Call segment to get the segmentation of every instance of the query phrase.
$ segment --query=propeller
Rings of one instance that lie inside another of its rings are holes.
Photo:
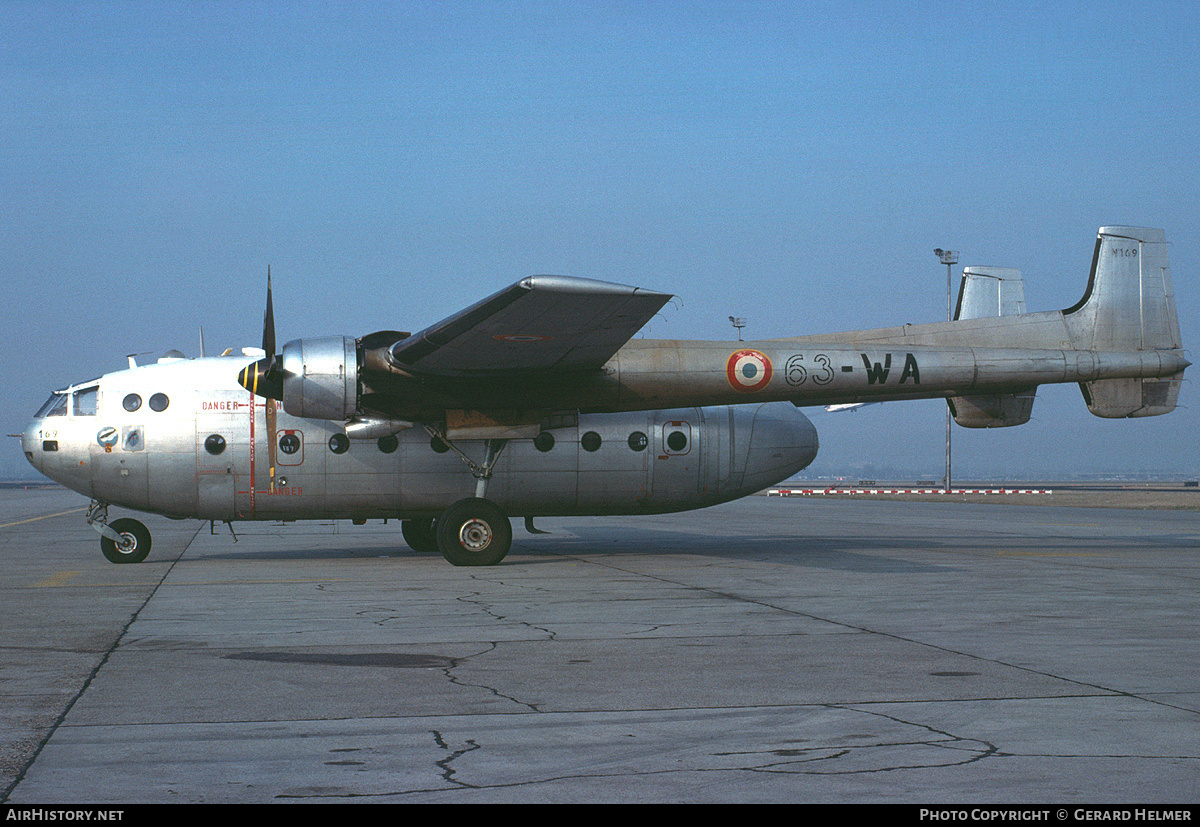
[[[253,394],[270,399],[281,400],[283,396],[283,377],[277,359],[270,270],[268,266],[268,281],[262,345],[265,356],[242,369],[238,376],[238,383]]]
[[[283,400],[283,370],[279,367],[277,356],[270,270],[268,265],[268,280],[262,344],[264,357],[243,368],[238,374],[238,383],[253,394],[267,399],[264,406],[269,462],[269,473],[266,490],[271,494],[276,491],[277,437],[277,400]],[[252,490],[251,502],[252,511],[254,502]],[[251,488],[256,488],[256,483],[252,480]]]

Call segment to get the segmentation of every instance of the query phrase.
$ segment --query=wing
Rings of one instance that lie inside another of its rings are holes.
[[[387,346],[384,355],[389,364],[403,373],[424,377],[476,377],[501,378],[583,371],[600,368],[673,296],[618,284],[561,276],[533,276],[522,280],[488,298],[413,335]]]

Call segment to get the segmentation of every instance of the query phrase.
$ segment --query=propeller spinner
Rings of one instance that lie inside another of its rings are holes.
[[[270,270],[268,266],[268,284],[262,344],[265,356],[242,369],[238,376],[238,383],[253,394],[271,399],[281,400],[283,396],[283,377],[277,359]]]

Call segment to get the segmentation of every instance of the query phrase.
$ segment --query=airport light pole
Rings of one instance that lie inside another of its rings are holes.
[[[959,251],[945,250],[939,248],[934,251],[941,262],[947,266],[947,322],[952,321],[952,267],[959,261]],[[951,438],[952,418],[949,405],[947,403],[946,416],[945,474],[945,492],[950,494],[951,486]]]

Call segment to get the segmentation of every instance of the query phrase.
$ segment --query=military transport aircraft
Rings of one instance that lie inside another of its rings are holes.
[[[963,427],[1013,426],[1028,421],[1038,384],[1078,382],[1091,413],[1104,417],[1148,417],[1173,410],[1185,367],[1162,230],[1106,226],[1099,231],[1087,290],[1080,302],[1063,311],[1025,313],[1019,272],[994,268],[965,268],[953,322],[751,342],[631,339],[672,296],[633,287],[559,276],[531,276],[415,334],[383,330],[360,337],[297,338],[277,352],[269,273],[262,348],[191,360],[174,351],[154,364],[138,365],[54,392],[23,433],[25,457],[43,474],[92,499],[87,516],[109,561],[138,563],[150,552],[151,536],[142,523],[129,517],[107,521],[109,504],[174,517],[213,521],[398,518],[412,548],[440,552],[455,565],[496,565],[512,545],[511,517],[552,516],[662,513],[698,508],[746,496],[794,475],[815,459],[818,434],[797,407],[941,397]]]

